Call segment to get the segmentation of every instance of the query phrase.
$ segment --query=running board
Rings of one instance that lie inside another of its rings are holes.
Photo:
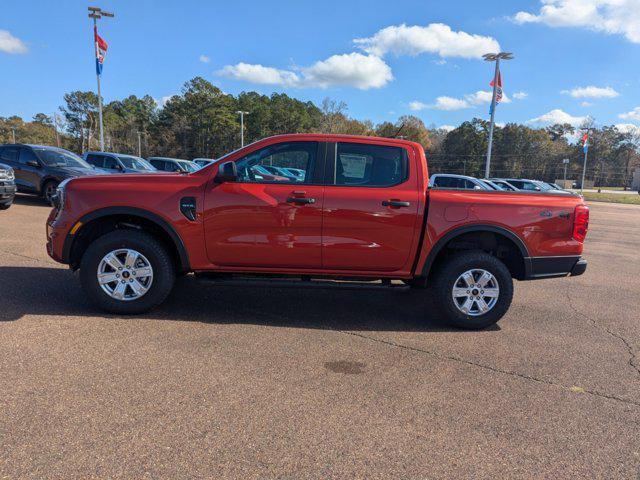
[[[386,279],[373,281],[358,281],[334,279],[298,278],[284,278],[280,277],[274,278],[267,278],[260,276],[255,277],[249,276],[224,276],[213,274],[196,274],[196,278],[201,281],[218,286],[230,286],[234,287],[247,286],[253,287],[294,288],[346,289],[357,290],[407,290],[411,287],[400,281]]]

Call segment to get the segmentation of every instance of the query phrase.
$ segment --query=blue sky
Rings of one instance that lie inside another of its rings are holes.
[[[379,122],[414,113],[428,125],[456,125],[475,116],[487,118],[486,99],[493,67],[478,56],[497,46],[514,53],[516,58],[502,66],[503,88],[510,102],[498,106],[496,121],[540,125],[560,120],[576,123],[590,115],[600,124],[640,125],[640,0],[478,0],[312,1],[297,0],[225,2],[220,1],[100,0],[96,5],[115,12],[116,18],[100,20],[99,31],[109,45],[103,76],[103,94],[107,102],[131,94],[149,94],[158,100],[179,92],[184,82],[199,74],[230,94],[252,89],[267,94],[276,91],[319,103],[325,96],[347,102],[350,116]],[[74,1],[6,1],[0,23],[0,116],[18,114],[28,119],[38,112],[52,113],[61,104],[64,92],[95,89],[92,31],[85,7],[97,2]]]

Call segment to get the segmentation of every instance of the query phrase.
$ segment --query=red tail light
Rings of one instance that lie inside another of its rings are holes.
[[[589,216],[589,208],[585,205],[579,205],[575,207],[574,216],[573,233],[572,235],[574,239],[580,242],[584,241],[588,230]]]

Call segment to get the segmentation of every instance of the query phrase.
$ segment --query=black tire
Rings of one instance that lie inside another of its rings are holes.
[[[51,205],[53,205],[52,197],[56,192],[57,187],[59,182],[52,180],[48,180],[42,185],[41,195],[44,201]]]
[[[476,330],[486,328],[497,323],[504,315],[510,307],[513,295],[513,281],[510,273],[506,266],[497,258],[482,251],[465,251],[448,258],[435,274],[433,285],[434,301],[450,324],[459,328]],[[492,274],[498,282],[499,292],[497,302],[488,312],[477,316],[466,314],[458,308],[452,295],[455,283],[462,274],[473,269],[483,269]]]
[[[108,312],[120,314],[137,314],[146,312],[161,304],[167,298],[173,287],[176,276],[173,262],[171,257],[163,245],[154,237],[147,233],[134,230],[118,230],[103,235],[90,244],[82,258],[80,266],[80,279],[83,290],[94,305]],[[97,275],[99,265],[104,256],[110,252],[122,248],[132,249],[142,254],[149,262],[153,270],[153,280],[147,292],[135,300],[124,301],[113,298],[104,291],[98,282]]]

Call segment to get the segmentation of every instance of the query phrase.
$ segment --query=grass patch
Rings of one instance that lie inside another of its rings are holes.
[[[605,193],[589,192],[584,192],[584,196],[585,200],[590,201],[595,201],[615,203],[632,204],[640,205],[640,194],[628,194],[630,195],[622,194]]]

